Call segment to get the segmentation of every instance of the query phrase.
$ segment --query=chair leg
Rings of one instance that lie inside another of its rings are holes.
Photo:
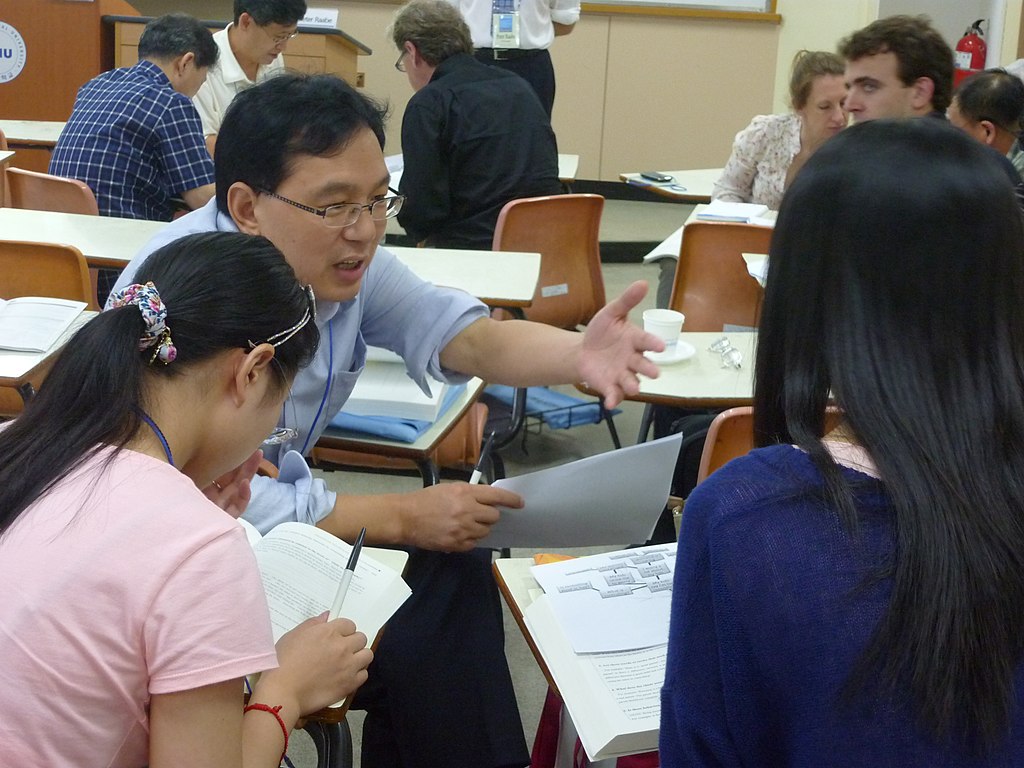
[[[525,420],[526,402],[527,392],[526,388],[515,388],[509,423],[504,432],[495,434],[492,450],[496,452],[510,445],[522,429]]]
[[[305,729],[313,741],[317,752],[317,768],[353,768],[353,747],[350,729],[347,720],[343,720],[339,723],[327,723],[310,720],[306,722]]]
[[[638,435],[636,442],[639,444],[647,440],[653,422],[654,412],[652,404],[646,404],[643,413]]]
[[[607,424],[614,447],[616,450],[622,447],[614,422],[612,413],[605,408],[603,401],[599,401],[600,413],[601,417]]]

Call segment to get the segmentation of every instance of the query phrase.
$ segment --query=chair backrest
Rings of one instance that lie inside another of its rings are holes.
[[[7,168],[5,174],[9,189],[11,207],[25,209],[92,215],[99,215],[98,205],[92,190],[82,181],[16,168]]]
[[[74,246],[42,243],[0,240],[0,298],[9,299],[24,296],[46,296],[87,302],[95,310],[94,296],[91,289],[87,262],[81,252]]]
[[[749,406],[730,408],[719,413],[709,426],[697,474],[697,484],[701,482],[711,473],[732,459],[747,454],[754,446],[753,423],[753,408]]]
[[[540,275],[532,304],[523,314],[530,320],[569,329],[586,324],[605,303],[605,294],[600,265],[599,230],[605,198],[592,194],[568,194],[512,200],[499,213],[492,246],[495,251],[539,252],[542,256]]]
[[[733,459],[746,454],[754,449],[753,409],[750,405],[728,409],[719,413],[709,426],[696,479],[698,484],[710,474]],[[836,408],[830,406],[825,413],[825,430],[826,434],[836,428],[841,421],[841,412]]]
[[[81,252],[75,246],[0,240],[0,298],[9,299],[25,296],[46,296],[87,302],[90,309],[96,309],[87,263]],[[22,397],[12,388],[0,387],[0,417],[12,417],[21,412],[23,405]],[[48,371],[40,371],[32,381],[32,385],[38,389]]]
[[[772,232],[771,228],[747,224],[708,222],[693,222],[685,227],[672,295],[669,306],[685,314],[685,331],[722,332],[724,324],[755,327],[758,323],[763,290],[747,271],[742,253],[768,253]]]

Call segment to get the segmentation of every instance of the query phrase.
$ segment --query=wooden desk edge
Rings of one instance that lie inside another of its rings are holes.
[[[515,600],[495,561],[492,565],[492,569],[497,585],[511,612],[527,644],[534,656],[551,690],[561,698],[559,690],[550,672],[525,623],[522,611]]]
[[[739,396],[731,397],[696,397],[688,398],[677,396],[652,394],[640,392],[635,395],[623,397],[625,401],[640,402],[655,405],[662,405],[680,408],[727,408],[750,405],[752,398]],[[575,387],[584,394],[601,397],[600,393],[581,383],[577,383]]]

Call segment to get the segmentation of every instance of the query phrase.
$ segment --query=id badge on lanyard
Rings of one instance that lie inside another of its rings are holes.
[[[509,49],[515,49],[520,47],[519,16],[519,0],[492,0],[492,47],[496,49],[502,48]]]

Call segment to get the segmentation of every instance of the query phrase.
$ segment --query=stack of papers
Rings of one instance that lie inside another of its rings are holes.
[[[524,610],[524,621],[554,680],[591,761],[657,749],[660,718],[660,691],[664,680],[676,545],[668,544],[621,551],[533,567],[530,571],[546,592]]]
[[[697,213],[696,219],[704,221],[732,222],[741,223],[755,223],[757,219],[765,217],[770,209],[765,205],[750,203],[729,202],[721,200],[714,200],[704,209]]]
[[[360,416],[381,416],[430,422],[435,422],[440,414],[449,385],[441,382],[431,381],[429,394],[423,391],[408,375],[404,360],[388,350],[371,347],[367,351],[366,365],[343,408],[344,413]]]

